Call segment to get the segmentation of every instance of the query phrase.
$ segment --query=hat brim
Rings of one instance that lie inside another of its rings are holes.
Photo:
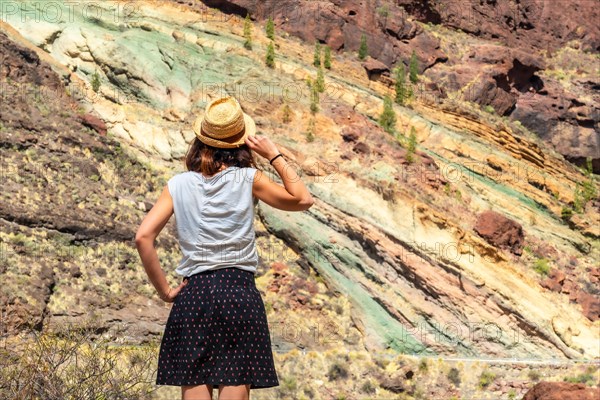
[[[203,118],[198,118],[193,125],[193,129],[195,133],[197,138],[204,143],[210,146],[220,148],[236,148],[246,144],[245,140],[247,136],[256,136],[256,125],[253,119],[246,113],[242,112],[244,118],[244,122],[245,126],[244,133],[241,137],[236,140],[232,142],[228,142],[220,140],[207,136],[203,133],[201,129],[202,123]]]

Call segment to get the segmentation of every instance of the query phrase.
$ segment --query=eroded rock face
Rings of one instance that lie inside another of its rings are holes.
[[[467,88],[461,99],[493,108],[496,113],[518,120],[549,143],[568,160],[580,166],[585,166],[586,157],[591,157],[595,174],[600,172],[600,111],[597,100],[589,102],[600,84],[592,80],[577,84],[568,92],[555,83],[544,81],[535,73],[546,68],[540,53],[554,51],[575,40],[580,49],[589,53],[600,50],[600,30],[594,22],[600,18],[599,8],[591,2],[572,2],[528,0],[519,2],[500,0],[473,2],[425,2],[414,0],[405,0],[379,7],[368,2],[344,1],[315,2],[311,1],[256,2],[248,0],[190,0],[171,0],[201,9],[209,6],[242,16],[249,12],[254,19],[263,20],[272,15],[278,28],[309,42],[319,41],[328,44],[335,50],[358,51],[362,32],[367,35],[368,54],[391,69],[402,61],[406,66],[413,49],[419,61],[419,73],[425,73],[445,90],[458,91]],[[454,54],[446,54],[441,50],[439,39],[413,21],[438,24],[500,43],[475,46],[467,57],[460,59]],[[370,79],[380,79],[387,84],[393,84],[387,74],[373,71],[382,69],[371,62],[365,69]],[[445,64],[452,65],[451,69],[445,68]]]
[[[141,280],[124,278],[128,273],[124,265],[135,262],[133,258],[119,261],[109,254],[113,245],[125,245],[133,240],[139,216],[144,215],[133,200],[137,195],[146,196],[153,184],[139,162],[122,153],[119,143],[103,135],[106,129],[103,120],[88,114],[77,114],[77,106],[68,95],[60,76],[32,50],[10,39],[4,32],[0,32],[0,80],[3,88],[0,111],[0,131],[2,190],[0,197],[1,266],[2,284],[6,289],[0,295],[0,311],[5,326],[11,335],[21,328],[40,329],[50,323],[89,314],[92,309],[103,309],[103,315],[112,322],[139,323],[139,309],[144,309],[148,319],[134,326],[138,339],[159,334],[165,311],[159,305],[135,295]],[[131,297],[113,298],[106,289],[112,283],[106,268],[93,269],[99,263],[122,276],[121,280],[111,279],[123,285],[123,293],[133,293]],[[102,284],[89,284],[101,276]]]
[[[507,115],[513,110],[521,94],[542,86],[543,84],[535,73],[545,68],[545,64],[542,58],[529,55],[519,50],[515,50],[502,46],[488,44],[474,47],[459,61],[455,62],[458,67],[449,72],[438,69],[429,71],[428,75],[436,81],[445,81],[448,90],[457,91],[465,87],[469,87],[463,94],[464,100],[474,102],[483,106],[491,105],[499,115]],[[448,74],[452,77],[443,76]]]
[[[490,243],[496,246],[507,248],[513,253],[517,255],[521,255],[524,238],[522,226],[516,222],[494,211],[488,210],[480,214],[475,225],[474,230]]]
[[[253,19],[262,20],[272,16],[277,27],[308,42],[320,41],[329,45],[333,50],[358,51],[362,33],[366,35],[369,55],[390,67],[400,62],[408,63],[412,50],[415,49],[419,62],[419,68],[421,73],[436,63],[446,61],[447,57],[440,49],[438,39],[407,18],[406,11],[394,4],[390,4],[384,9],[374,10],[372,3],[355,0],[347,1],[314,2],[310,1],[270,1],[258,2],[247,0],[234,0],[230,1],[212,0],[196,1],[172,0],[178,3],[192,6],[201,11],[207,6],[218,8],[223,11],[244,16],[249,12]]]
[[[523,400],[595,400],[600,398],[600,388],[591,388],[582,383],[550,382],[540,382],[527,392],[523,398]]]
[[[576,39],[581,40],[584,49],[595,51],[600,50],[600,30],[595,22],[600,18],[600,11],[594,2],[581,2],[526,0],[515,2],[500,0],[465,2],[458,1],[444,2],[424,2],[416,0],[401,0],[397,2],[421,22],[439,24],[458,29],[482,38],[501,41],[510,47],[527,47],[541,49],[556,49],[570,40]]]
[[[548,142],[552,144],[554,148],[568,160],[579,166],[585,167],[587,156],[592,158],[592,168],[595,173],[600,173],[600,132],[599,128],[600,118],[600,111],[597,91],[600,87],[600,81],[594,81],[591,77],[589,81],[575,80],[569,92],[556,82],[546,81],[541,89],[529,91],[520,96],[516,102],[514,112],[510,115],[511,119],[519,120],[522,124]],[[591,97],[587,93],[594,93]]]

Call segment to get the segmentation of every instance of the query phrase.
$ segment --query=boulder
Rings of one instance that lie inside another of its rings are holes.
[[[521,256],[524,237],[522,226],[516,222],[494,211],[488,210],[482,213],[478,216],[474,230],[487,241],[493,245],[502,248],[507,248],[513,253]]]
[[[582,383],[552,382],[539,382],[524,395],[523,400],[597,400],[600,396],[600,388],[591,388]]]
[[[565,273],[561,271],[554,268],[550,272],[547,278],[542,281],[541,286],[553,291],[558,292],[562,291],[562,285],[565,279]]]
[[[593,295],[584,291],[578,291],[576,299],[577,303],[581,305],[583,310],[583,314],[590,320],[594,322],[600,320],[600,299],[598,295]]]
[[[369,56],[362,64],[363,68],[365,69],[370,80],[378,80],[383,73],[389,73],[389,68],[383,63]]]
[[[94,115],[90,114],[84,114],[80,116],[82,124],[92,129],[98,133],[102,136],[105,136],[107,132],[107,127],[104,121],[98,117]]]

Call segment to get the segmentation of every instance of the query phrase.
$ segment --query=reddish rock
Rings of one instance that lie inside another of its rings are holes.
[[[583,313],[586,317],[592,321],[596,321],[600,319],[600,299],[598,295],[593,295],[589,293],[579,290],[576,299],[577,303],[581,305],[583,309]]]
[[[353,151],[357,153],[365,154],[369,154],[370,153],[370,149],[368,145],[367,144],[363,142],[359,142],[353,147]]]
[[[573,39],[581,42],[583,50],[596,51],[600,48],[600,28],[596,22],[600,17],[600,10],[594,2],[586,1],[576,2],[527,0],[516,2],[508,0],[497,0],[462,2],[426,2],[418,0],[399,0],[398,4],[418,20],[425,23],[441,24],[479,37],[497,41],[509,47],[523,47],[556,50]]]
[[[423,74],[428,69],[438,63],[444,63],[448,60],[448,56],[442,52],[439,39],[425,33],[420,33],[414,37],[414,39],[410,41],[400,41],[398,46],[402,54],[406,55],[403,59],[408,71],[409,60],[413,50],[414,50],[418,61],[418,73]]]
[[[289,268],[284,263],[278,262],[273,262],[271,265],[274,275],[280,275],[284,273]]]
[[[586,158],[591,156],[593,172],[600,173],[600,142],[597,132],[597,127],[600,122],[600,108],[597,100],[593,100],[595,95],[587,96],[583,93],[588,92],[592,93],[596,92],[600,86],[600,79],[584,82],[576,80],[572,82],[570,91],[565,90],[560,82],[548,81],[543,81],[543,87],[523,93],[517,101],[515,110],[511,115],[511,119],[519,120],[523,125],[532,131],[537,133],[569,161],[581,167],[585,167]]]
[[[206,6],[216,7],[225,12],[236,14],[244,18],[248,11],[255,20],[266,20],[269,16],[273,17],[277,29],[285,31],[310,43],[317,41],[328,44],[333,50],[358,51],[363,32],[367,38],[368,54],[389,67],[403,61],[407,64],[413,48],[417,51],[420,73],[435,63],[447,58],[440,48],[438,39],[414,22],[408,20],[409,16],[403,8],[394,3],[387,3],[387,14],[379,12],[372,3],[355,0],[342,1],[336,0],[325,2],[287,0],[275,2],[259,2],[248,0],[205,0],[201,2],[192,0],[171,0],[206,12]]]
[[[517,96],[510,93],[498,87],[496,81],[490,77],[485,77],[474,83],[465,94],[464,99],[481,105],[490,105],[500,115],[504,115],[513,109],[517,101]]]
[[[507,248],[513,253],[517,255],[521,255],[524,238],[522,226],[516,222],[494,211],[488,210],[480,214],[478,217],[474,230],[487,241],[495,246],[503,248]]]
[[[547,278],[542,281],[541,286],[553,291],[560,292],[562,289],[562,285],[565,279],[565,273],[557,269],[552,269]]]
[[[341,135],[344,141],[349,142],[356,142],[361,135],[361,131],[359,127],[352,125],[348,126],[344,126],[344,127],[341,131]]]
[[[385,73],[389,73],[389,68],[383,63],[377,60],[376,60],[369,56],[362,64],[363,68],[365,69],[370,80],[378,80],[381,76],[381,75]]]
[[[540,78],[534,74],[546,67],[543,58],[533,56],[518,49],[512,49],[502,46],[487,44],[472,47],[472,50],[461,59],[452,62],[459,65],[456,69],[456,75],[450,83],[451,90],[458,90],[473,82],[464,93],[464,100],[474,102],[481,105],[491,105],[499,115],[506,115],[512,111],[520,95],[532,88],[539,89],[543,85]],[[439,74],[447,74],[447,71],[431,70],[427,74],[433,78],[443,78]]]
[[[524,395],[523,400],[597,400],[600,396],[600,388],[591,388],[582,383],[552,382],[539,382]]]
[[[107,127],[104,121],[98,117],[91,114],[85,114],[80,117],[82,124],[94,130],[102,136],[105,136],[107,132]]]

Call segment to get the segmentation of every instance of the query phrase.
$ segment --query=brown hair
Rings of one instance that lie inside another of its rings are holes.
[[[257,168],[252,152],[248,146],[244,144],[236,148],[218,148],[205,144],[196,137],[191,143],[184,160],[185,166],[188,171],[199,172],[211,176],[218,172],[223,165],[228,166],[236,166],[241,168],[250,167]]]

